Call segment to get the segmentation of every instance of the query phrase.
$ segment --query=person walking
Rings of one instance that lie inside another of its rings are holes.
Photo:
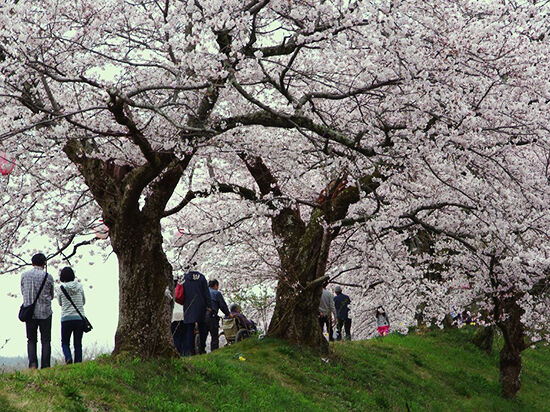
[[[184,329],[183,352],[184,356],[188,356],[195,354],[194,343],[195,324],[197,324],[200,337],[200,345],[199,352],[204,353],[207,331],[207,326],[205,320],[205,314],[207,310],[212,312],[212,302],[206,279],[203,274],[197,271],[191,270],[184,275],[184,281],[183,283],[184,289],[183,319]]]
[[[37,341],[38,329],[40,330],[41,346],[41,369],[50,367],[51,353],[51,336],[52,316],[51,301],[54,296],[54,281],[52,276],[47,274],[46,267],[47,260],[45,254],[39,253],[32,256],[32,269],[23,273],[21,277],[21,291],[23,298],[23,305],[27,306],[32,304],[36,299],[36,303],[32,319],[25,322],[26,326],[28,363],[30,368],[34,369],[38,368],[37,349]]]
[[[333,330],[333,320],[332,315],[334,315],[334,319],[336,319],[336,312],[335,305],[332,294],[326,289],[328,282],[324,282],[319,307],[319,322],[322,334],[323,333],[325,324],[328,333],[329,341],[334,341]]]
[[[347,340],[351,340],[351,319],[349,316],[349,306],[351,302],[350,298],[346,295],[342,293],[342,288],[336,285],[335,290],[334,304],[336,309],[337,323],[337,340],[342,340],[342,327],[344,327],[346,335],[345,338]]]
[[[209,333],[211,337],[210,350],[213,351],[219,348],[219,320],[218,311],[221,310],[225,316],[229,316],[230,312],[221,292],[219,290],[219,282],[215,279],[211,279],[208,283],[212,304],[212,311],[206,311],[207,335]]]
[[[75,280],[75,275],[73,269],[69,267],[64,267],[60,272],[60,279],[61,285],[57,294],[58,302],[61,307],[61,345],[66,364],[77,363],[82,362],[82,339],[84,331],[84,321],[80,315],[85,316],[84,310],[85,298],[83,287],[79,282]],[[74,359],[71,352],[70,344],[71,334],[73,338],[74,354]],[[66,295],[70,296],[70,300]]]
[[[385,311],[383,307],[379,306],[376,311],[375,314],[376,322],[377,326],[377,330],[380,336],[385,336],[388,334],[390,325],[389,320]]]

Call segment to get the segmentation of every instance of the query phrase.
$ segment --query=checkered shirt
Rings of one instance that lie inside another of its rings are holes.
[[[26,306],[32,304],[41,285],[44,278],[45,273],[43,269],[34,266],[33,269],[23,273],[21,277],[21,291],[23,298],[23,304]],[[48,274],[47,279],[36,303],[33,319],[46,319],[52,315],[51,302],[54,295],[54,281],[52,276]]]

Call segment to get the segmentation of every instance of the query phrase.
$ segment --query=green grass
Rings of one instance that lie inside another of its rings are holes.
[[[331,344],[332,352],[327,362],[309,351],[290,346],[280,341],[268,339],[261,341],[251,339],[208,355],[184,359],[146,361],[105,357],[95,361],[56,367],[42,371],[30,370],[0,375],[0,411],[171,411],[340,411],[550,411],[550,402],[545,401],[550,389],[550,349],[545,347],[525,351],[521,390],[516,401],[502,400],[498,383],[498,355],[488,356],[470,343],[472,330],[462,329],[404,336],[392,334],[382,339]],[[239,360],[241,354],[246,360]]]

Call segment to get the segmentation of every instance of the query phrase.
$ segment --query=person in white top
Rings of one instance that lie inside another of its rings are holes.
[[[84,329],[84,321],[60,288],[64,288],[82,315],[85,316],[84,311],[85,297],[83,287],[75,278],[74,271],[69,267],[65,267],[60,272],[60,280],[62,284],[57,293],[59,303],[61,307],[61,326],[62,348],[66,364],[82,362],[82,340]],[[70,341],[71,335],[73,335],[74,355],[73,359],[70,347]]]
[[[388,334],[390,326],[389,320],[387,315],[383,307],[379,306],[376,310],[375,315],[377,327],[377,330],[380,336],[385,336]]]
[[[171,294],[167,288],[167,295],[169,295],[172,300],[174,306],[173,307],[172,316],[171,329],[174,345],[179,354],[183,356],[183,348],[184,330],[183,317],[184,315],[183,310],[183,306],[175,301]],[[174,288],[175,288],[179,280],[174,280]]]
[[[319,322],[321,329],[321,333],[324,329],[324,325],[326,325],[329,341],[334,341],[333,332],[333,320],[332,315],[334,315],[334,320],[336,317],[336,311],[334,302],[332,294],[326,289],[328,282],[325,282],[323,285],[322,295],[321,296],[319,308]]]

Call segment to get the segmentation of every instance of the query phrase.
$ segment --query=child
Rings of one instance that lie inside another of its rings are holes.
[[[377,309],[375,314],[377,326],[377,330],[380,336],[385,336],[388,334],[389,330],[389,321],[387,316],[382,306],[379,306]]]

